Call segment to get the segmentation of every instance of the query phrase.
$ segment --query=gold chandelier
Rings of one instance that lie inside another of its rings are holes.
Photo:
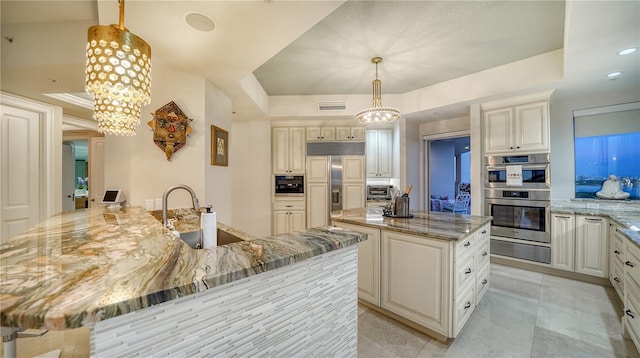
[[[124,25],[124,0],[118,0],[119,6],[119,25],[104,26],[100,25],[93,26],[88,29],[88,34],[85,91],[94,96],[94,119],[98,121],[98,129],[101,133],[120,135],[135,135],[135,128],[139,123],[141,112],[141,106],[149,104],[150,100],[151,65],[151,48],[143,39],[129,32]]]
[[[375,71],[376,79],[372,82],[373,86],[373,106],[357,113],[355,118],[358,123],[368,124],[375,123],[373,124],[392,122],[400,117],[400,113],[397,109],[390,107],[383,107],[381,97],[381,82],[378,78],[378,63],[382,62],[382,57],[375,57],[370,60],[375,64],[376,72]]]

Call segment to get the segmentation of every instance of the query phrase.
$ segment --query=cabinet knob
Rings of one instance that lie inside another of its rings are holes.
[[[515,149],[512,147],[510,147],[510,149]]]
[[[469,301],[467,301],[464,307],[465,310],[471,307],[471,302]]]
[[[520,149],[520,147],[518,146],[515,148]]]
[[[631,267],[635,267],[634,266],[630,261],[626,261],[625,264],[626,265]]]
[[[616,282],[620,283],[620,279],[618,277],[614,277],[613,281],[614,280]]]
[[[627,309],[625,312],[625,314],[633,319],[635,318],[634,315],[633,315],[631,310]]]
[[[486,234],[487,232],[488,231],[484,230],[480,233],[482,234]]]
[[[468,269],[464,272],[466,276],[468,273],[469,275],[472,271],[472,269],[471,268],[466,268]]]
[[[487,279],[484,279],[481,281],[482,282],[480,283],[484,285],[488,283]]]
[[[488,255],[487,251],[484,251],[482,254],[483,257]]]
[[[462,246],[467,247],[468,247],[472,244],[470,243],[472,242],[468,241]]]
[[[614,253],[618,255],[620,255],[620,252],[618,250],[614,250]]]

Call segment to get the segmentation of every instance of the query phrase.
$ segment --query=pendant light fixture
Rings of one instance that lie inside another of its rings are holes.
[[[150,100],[151,65],[151,48],[143,39],[129,32],[124,25],[124,0],[118,0],[119,6],[119,25],[104,26],[100,25],[93,26],[88,29],[87,57],[85,90],[94,97],[94,119],[98,121],[98,131],[106,134],[125,135],[135,135],[135,128],[139,123],[141,112],[141,106],[149,104]]]
[[[357,122],[365,124],[373,124],[392,122],[400,117],[400,113],[397,109],[390,107],[383,107],[381,97],[381,82],[378,78],[378,63],[382,62],[382,57],[375,57],[370,60],[375,64],[376,71],[375,74],[375,80],[372,82],[373,86],[373,106],[357,113],[355,117]]]

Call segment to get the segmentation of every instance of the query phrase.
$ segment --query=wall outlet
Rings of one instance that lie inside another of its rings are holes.
[[[155,201],[155,209],[158,210],[162,210],[162,199],[160,198],[156,198]]]
[[[146,199],[145,202],[145,209],[148,211],[154,210],[154,200],[152,199]]]

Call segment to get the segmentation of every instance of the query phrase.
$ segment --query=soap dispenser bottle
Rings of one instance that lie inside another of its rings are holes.
[[[212,211],[212,206],[208,205],[205,212],[201,213],[201,217],[200,224],[201,222],[202,244],[202,248],[207,249],[214,249],[217,245],[217,224],[216,213]]]

